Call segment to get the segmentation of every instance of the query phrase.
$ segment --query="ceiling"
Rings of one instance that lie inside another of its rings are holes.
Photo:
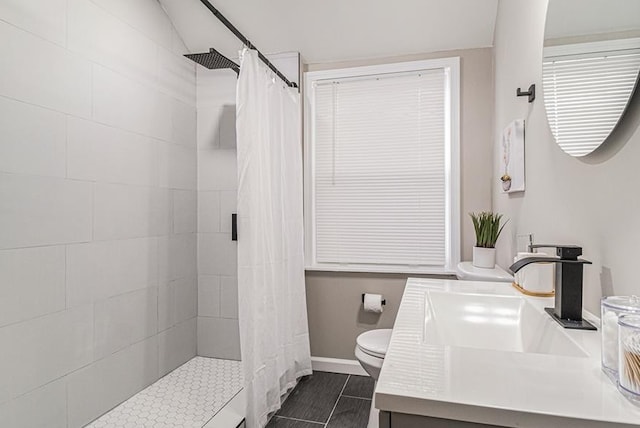
[[[498,0],[247,0],[209,0],[212,4],[255,45],[264,53],[299,51],[305,63],[322,63],[360,59],[390,57],[416,53],[492,46]],[[212,46],[228,57],[235,58],[242,45],[214,16],[199,0],[160,0],[190,52],[205,52]]]

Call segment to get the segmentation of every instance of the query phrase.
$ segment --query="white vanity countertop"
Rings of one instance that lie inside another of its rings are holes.
[[[459,293],[469,293],[524,297],[508,283],[420,279],[410,278],[407,283],[375,394],[375,406],[381,410],[510,427],[534,428],[545,427],[584,428],[599,428],[640,426],[640,408],[627,400],[600,369],[600,331],[564,330],[588,356],[581,357],[534,353],[514,352],[433,344],[425,340],[426,323],[425,300],[429,290]],[[539,309],[554,306],[553,298],[525,298]],[[557,324],[554,320],[548,317],[548,323]]]

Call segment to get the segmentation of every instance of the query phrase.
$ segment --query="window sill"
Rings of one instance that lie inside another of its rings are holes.
[[[398,274],[431,275],[455,275],[456,273],[454,269],[448,269],[444,267],[412,267],[408,266],[404,267],[400,266],[375,266],[369,265],[365,266],[343,265],[313,265],[311,266],[305,266],[305,272],[334,272],[357,273],[377,273]]]

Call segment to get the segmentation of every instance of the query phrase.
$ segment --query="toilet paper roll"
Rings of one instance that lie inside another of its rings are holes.
[[[555,267],[553,263],[537,263],[525,266],[520,271],[516,273],[514,278],[516,283],[526,290],[535,293],[548,293],[553,292],[554,288],[555,274]],[[519,252],[514,258],[514,262],[527,257],[554,257],[541,252],[533,253]]]
[[[383,301],[382,295],[378,294],[372,294],[366,293],[364,297],[364,309],[366,312],[381,313],[383,309],[382,304],[382,299]]]

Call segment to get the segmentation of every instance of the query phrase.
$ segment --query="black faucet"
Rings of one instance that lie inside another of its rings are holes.
[[[514,274],[522,268],[532,263],[557,263],[555,274],[555,308],[544,308],[553,318],[565,328],[589,330],[596,330],[595,326],[582,319],[583,273],[583,265],[592,263],[586,260],[577,258],[582,254],[582,248],[574,245],[559,245],[533,244],[528,246],[530,251],[537,248],[556,248],[556,257],[528,257],[519,260],[508,268]]]

